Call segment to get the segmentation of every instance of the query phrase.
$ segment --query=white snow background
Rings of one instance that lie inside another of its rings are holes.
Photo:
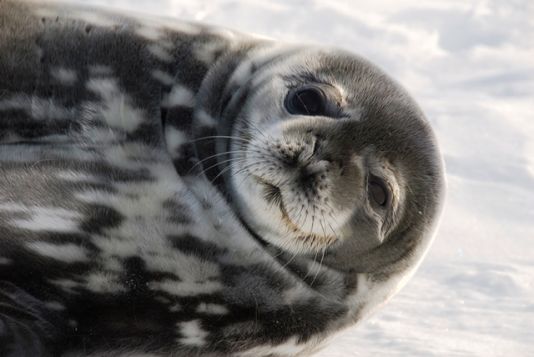
[[[441,143],[447,169],[448,195],[442,222],[434,244],[420,269],[405,288],[371,318],[333,339],[330,346],[318,354],[326,357],[373,356],[534,356],[534,1],[524,0],[402,0],[345,1],[341,0],[280,0],[274,1],[240,0],[71,0],[220,25],[246,32],[261,34],[286,41],[318,43],[338,46],[362,55],[376,63],[408,89],[425,111]]]

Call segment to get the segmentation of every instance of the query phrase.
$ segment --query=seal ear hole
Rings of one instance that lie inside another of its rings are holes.
[[[391,194],[387,184],[382,178],[372,175],[370,175],[368,179],[368,193],[369,199],[373,205],[378,206],[382,208],[387,208],[390,202],[391,198]]]

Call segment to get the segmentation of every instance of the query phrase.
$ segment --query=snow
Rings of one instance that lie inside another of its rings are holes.
[[[403,0],[350,1],[346,0],[278,0],[269,2],[257,0],[159,0],[84,0],[93,3],[190,20],[196,20],[291,41],[318,43],[342,47],[363,55],[379,65],[406,87],[422,106],[438,135],[446,161],[448,184],[448,197],[440,229],[429,255],[410,283],[386,305],[365,322],[335,338],[330,346],[318,355],[327,357],[361,356],[534,356],[534,20],[534,2],[527,0],[504,1],[494,0]]]

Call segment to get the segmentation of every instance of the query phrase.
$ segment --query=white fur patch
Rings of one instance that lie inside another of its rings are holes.
[[[51,207],[44,207],[32,206],[27,208],[23,211],[31,216],[26,219],[13,219],[10,223],[18,228],[36,231],[74,232],[78,230],[78,220],[80,216],[78,213],[61,208]]]
[[[126,289],[120,281],[118,275],[114,273],[108,272],[98,272],[90,274],[86,279],[85,286],[89,290],[96,293],[117,293],[126,291]]]
[[[174,79],[172,75],[166,72],[161,71],[156,69],[151,72],[152,77],[161,83],[165,85],[170,86],[174,84]]]
[[[72,243],[64,244],[56,244],[45,242],[29,242],[26,246],[34,252],[40,255],[57,260],[68,263],[73,263],[84,262],[88,261],[87,251],[81,247],[77,245]]]
[[[109,145],[104,149],[105,159],[110,163],[117,166],[129,169],[140,169],[145,168],[150,169],[151,172],[159,170],[162,171],[166,168],[164,175],[166,177],[177,177],[176,172],[170,167],[165,159],[163,149],[151,147],[140,142],[124,142],[116,145]]]
[[[312,298],[316,295],[308,289],[304,287],[300,284],[296,284],[289,289],[284,290],[282,294],[283,300],[287,305],[297,303],[301,303],[306,301],[310,298]]]
[[[59,67],[51,69],[51,73],[52,77],[62,84],[68,86],[74,85],[77,79],[77,74],[75,70]]]
[[[390,282],[383,284],[376,285],[371,282],[367,274],[362,273],[357,275],[357,289],[346,298],[346,305],[350,307],[351,313],[356,313],[366,315],[371,311],[376,308],[376,306],[384,302],[387,295],[392,295],[391,288],[392,286]]]
[[[86,173],[69,170],[63,170],[65,171],[60,171],[56,173],[55,172],[55,177],[62,180],[73,182],[88,182],[97,183],[101,181],[96,177],[95,176],[86,174]]]
[[[152,249],[158,255],[153,257],[147,257],[146,261],[147,269],[151,271],[169,273],[179,277],[180,281],[166,280],[159,282],[154,282],[155,286],[172,294],[181,296],[186,295],[192,295],[204,292],[209,293],[216,291],[223,286],[217,280],[220,276],[220,265],[195,256],[186,254],[165,245],[159,244],[157,246],[153,243],[153,248],[150,247],[150,241],[147,246],[146,251],[149,255]]]
[[[252,72],[252,61],[244,61],[244,62],[240,64],[234,72],[230,80],[230,83],[235,84],[240,86],[244,84],[250,77]]]
[[[85,141],[89,145],[97,146],[97,144],[106,145],[110,144],[114,142],[118,142],[124,139],[124,133],[117,130],[112,130],[108,127],[104,127],[100,128],[91,124],[92,125],[85,126],[82,133],[83,137],[81,140]],[[97,120],[100,120],[97,115]],[[93,109],[89,109],[91,110],[96,111]]]
[[[50,280],[50,283],[59,287],[65,291],[69,293],[74,293],[73,289],[79,287],[80,285],[81,284],[73,280],[67,279],[57,279],[55,280]]]
[[[174,128],[171,126],[165,129],[165,135],[167,150],[172,154],[176,153],[181,147],[190,140],[184,132]]]
[[[193,92],[189,89],[184,86],[180,85],[175,85],[167,95],[163,99],[161,105],[165,107],[181,106],[190,108],[194,107],[195,103],[195,96]]]
[[[217,122],[214,118],[210,116],[207,112],[203,110],[199,110],[199,111],[195,113],[195,119],[199,126],[204,127],[212,127],[216,126]]]
[[[136,29],[135,32],[137,35],[141,37],[152,41],[156,41],[164,37],[164,32],[160,29],[154,26],[147,25],[143,25]]]
[[[27,115],[36,120],[53,119],[58,120],[71,118],[72,111],[57,103],[53,99],[34,97],[36,96],[29,96],[25,94],[19,94],[5,99],[0,99],[0,111],[19,110],[24,111]]]
[[[215,59],[217,53],[225,48],[225,44],[218,41],[214,41],[207,43],[199,44],[193,47],[192,51],[195,58],[204,63],[208,65],[211,65]]]
[[[22,212],[27,211],[30,209],[26,206],[21,204],[9,202],[4,202],[6,203],[0,203],[0,210],[4,211],[13,212]]]
[[[180,333],[183,337],[179,338],[178,342],[185,345],[195,346],[200,347],[206,344],[205,339],[209,333],[203,330],[200,324],[200,320],[191,320],[191,321],[176,323]]]
[[[105,237],[97,237],[93,241],[95,245],[105,253],[107,257],[115,256],[120,257],[124,257],[135,256],[141,248],[135,240],[121,239],[117,237],[113,237],[109,238]]]
[[[98,104],[90,108],[96,112],[109,126],[123,129],[129,132],[135,131],[144,120],[144,114],[143,110],[134,107],[131,100],[128,95],[122,92],[118,85],[116,80],[108,78],[92,78],[87,83],[87,88],[91,91],[100,96],[102,100],[102,104]]]
[[[212,294],[221,290],[223,287],[221,283],[217,281],[191,281],[185,282],[170,280],[164,280],[160,282],[154,282],[149,285],[149,289],[156,290],[166,292],[173,295],[178,296],[186,297],[190,296],[194,296],[202,294]]]
[[[160,60],[164,62],[171,62],[173,61],[173,57],[168,51],[168,50],[159,44],[154,43],[147,46],[148,51],[153,55]]]
[[[137,236],[139,235],[139,230],[143,229],[144,234],[149,234],[157,236],[161,236],[162,231],[158,225],[150,224],[143,224],[148,220],[157,220],[159,224],[165,217],[162,215],[165,213],[161,208],[164,201],[173,196],[183,194],[181,190],[183,186],[179,180],[174,181],[172,176],[167,178],[163,177],[153,182],[147,182],[120,184],[115,184],[116,188],[120,190],[120,194],[110,194],[109,192],[94,190],[87,190],[76,194],[76,198],[83,201],[105,204],[112,207],[118,211],[124,216],[132,220],[131,224],[135,224],[134,231],[123,231],[122,234],[128,233]],[[170,165],[162,165],[158,167],[154,164],[152,172],[154,176],[161,174],[163,175],[167,169],[173,169]],[[172,174],[177,175],[174,171]]]
[[[219,304],[207,303],[203,303],[199,304],[196,310],[197,313],[201,313],[219,315],[227,314],[229,312],[228,309],[224,306]]]

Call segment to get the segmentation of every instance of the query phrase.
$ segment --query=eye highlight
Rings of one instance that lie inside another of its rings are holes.
[[[371,202],[372,203],[381,207],[387,207],[389,204],[391,196],[387,183],[382,179],[376,176],[370,176],[368,180],[368,195]]]
[[[325,93],[319,88],[316,86],[310,85],[307,86],[291,90],[288,94],[285,100],[285,106],[290,114],[307,115],[312,116],[325,115],[326,111],[326,105],[327,99]]]

